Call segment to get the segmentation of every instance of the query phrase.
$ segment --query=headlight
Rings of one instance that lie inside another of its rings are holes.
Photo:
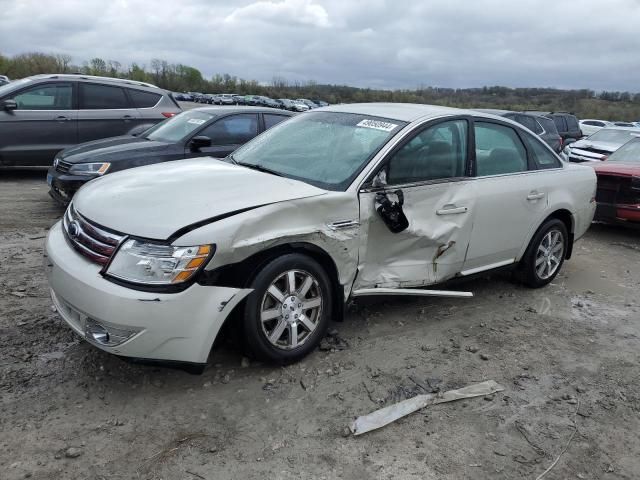
[[[182,283],[193,277],[207,262],[215,249],[210,245],[179,247],[130,239],[123,243],[116,253],[114,258],[108,268],[107,275],[116,278],[135,283],[151,285],[165,285]]]
[[[75,164],[70,167],[69,173],[73,174],[82,175],[102,175],[107,172],[110,166],[110,163],[85,163],[81,164]]]

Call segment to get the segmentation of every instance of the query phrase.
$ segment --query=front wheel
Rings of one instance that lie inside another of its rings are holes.
[[[312,351],[324,336],[328,327],[333,305],[331,282],[323,267],[317,262],[306,255],[294,253],[284,255],[269,262],[256,276],[251,284],[253,291],[247,298],[244,313],[244,330],[247,347],[254,356],[262,360],[283,364],[297,361]]]
[[[559,272],[564,261],[568,246],[568,233],[565,224],[557,219],[550,219],[541,226],[532,239],[520,263],[519,270],[521,280],[529,287],[538,288],[546,285],[552,281]]]

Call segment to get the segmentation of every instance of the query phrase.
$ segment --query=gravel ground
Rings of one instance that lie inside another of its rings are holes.
[[[220,342],[204,375],[194,376],[180,371],[130,364],[101,352],[76,337],[51,308],[42,263],[44,236],[62,212],[47,195],[43,172],[0,174],[0,479],[264,479],[336,478],[497,479],[535,479],[567,448],[545,479],[636,479],[640,474],[640,266],[640,232],[594,224],[554,283],[541,290],[528,290],[499,275],[464,285],[476,295],[473,299],[380,298],[352,305],[345,321],[337,324],[320,349],[300,363],[282,369],[247,361],[230,342]],[[491,378],[506,387],[504,393],[428,407],[378,431],[354,438],[344,429],[354,417],[416,394],[455,388]]]

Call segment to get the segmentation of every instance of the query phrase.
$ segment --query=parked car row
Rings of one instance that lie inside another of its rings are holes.
[[[196,103],[200,103],[220,105],[238,105],[259,106],[283,109],[300,112],[329,105],[328,103],[321,100],[312,101],[304,98],[294,100],[285,98],[275,99],[266,96],[256,95],[220,94],[207,94],[195,92],[189,92],[187,93],[174,93],[174,99],[181,101],[192,101]]]

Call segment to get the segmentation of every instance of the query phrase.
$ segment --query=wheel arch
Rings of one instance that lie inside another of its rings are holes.
[[[570,259],[572,255],[574,239],[575,219],[572,213],[566,209],[562,208],[555,211],[545,218],[538,228],[538,229],[546,222],[551,219],[558,219],[564,223],[568,233],[569,237],[567,240],[567,249],[565,259]]]
[[[290,242],[268,248],[253,254],[239,262],[226,265],[210,271],[203,271],[198,283],[203,285],[220,286],[239,288],[247,288],[255,276],[268,262],[280,256],[291,253],[302,253],[317,261],[325,270],[331,281],[334,300],[333,305],[332,320],[341,322],[344,317],[344,289],[340,282],[337,265],[329,253],[317,245],[306,242]]]

